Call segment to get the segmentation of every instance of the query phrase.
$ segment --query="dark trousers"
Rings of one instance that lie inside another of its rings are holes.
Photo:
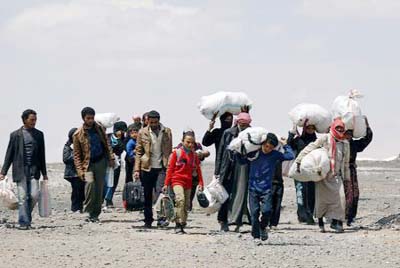
[[[64,178],[71,183],[72,190],[71,197],[71,211],[75,212],[78,211],[82,211],[83,209],[83,204],[85,200],[85,183],[78,177],[75,177],[71,178]]]
[[[281,206],[283,198],[284,190],[284,185],[280,183],[278,184],[273,184],[272,187],[272,209],[271,213],[270,226],[274,226],[274,227],[278,226],[280,218],[281,210]]]
[[[315,206],[315,183],[313,182],[301,182],[295,181],[297,199],[298,211],[297,209],[298,218],[300,222],[306,222],[310,219],[313,219],[314,210]]]
[[[114,182],[113,184],[111,197],[110,201],[112,200],[118,185],[121,171],[121,166],[120,166],[116,169],[114,169]]]
[[[271,214],[272,200],[272,193],[271,189],[261,193],[255,191],[249,190],[249,198],[250,210],[252,225],[252,236],[255,238],[260,238],[260,229],[265,229],[269,222]],[[261,220],[260,217],[260,212],[261,214]]]
[[[222,205],[218,213],[218,217],[217,218],[220,223],[228,223],[228,216],[229,210],[230,198],[228,198],[226,202]],[[222,184],[226,190],[229,195],[231,197],[232,189],[233,180],[231,179],[227,180],[224,180]]]
[[[192,187],[191,191],[190,200],[189,210],[190,212],[193,208],[193,201],[196,195],[197,185],[198,187],[199,181],[197,176],[195,177],[193,177],[192,182]]]
[[[355,165],[351,165],[350,168],[350,180],[348,181],[344,181],[344,186],[346,201],[346,219],[349,221],[353,221],[356,217],[358,209],[359,194],[359,190],[357,172]]]
[[[133,173],[134,165],[134,161],[133,161],[126,159],[125,164],[125,170],[126,174],[125,183],[132,182],[133,182]]]
[[[158,189],[157,188],[157,183],[159,176],[162,171],[162,169],[152,169],[148,172],[144,171],[141,172],[141,181],[144,188],[144,196],[145,200],[144,205],[144,212],[145,220],[144,220],[146,224],[150,224],[154,221],[153,214],[152,205],[153,207],[153,191]]]

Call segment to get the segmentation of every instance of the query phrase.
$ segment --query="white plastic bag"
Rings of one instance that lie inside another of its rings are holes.
[[[305,121],[309,125],[314,125],[318,133],[327,133],[331,124],[332,120],[331,113],[330,115],[329,111],[317,104],[312,104],[304,103],[296,106],[289,112],[289,116],[293,123],[297,124],[300,127],[304,127]]]
[[[39,203],[39,213],[40,217],[49,217],[51,214],[50,200],[50,196],[48,186],[48,181],[46,180],[42,180],[44,181],[40,181]]]
[[[361,138],[365,136],[367,132],[367,127],[365,119],[362,113],[361,108],[357,100],[363,97],[360,92],[356,90],[351,90],[348,96],[340,96],[335,99],[332,106],[332,112],[333,118],[341,118],[345,125],[346,130],[353,130],[353,138]]]
[[[328,152],[325,148],[321,148],[313,151],[304,157],[301,163],[300,169],[300,173],[297,172],[297,165],[295,162],[291,167],[289,173],[289,177],[302,182],[310,182],[308,181],[316,182],[320,181],[326,178],[330,170],[330,160]]]
[[[120,120],[120,118],[114,113],[101,113],[95,115],[95,121],[99,124],[105,128],[109,128],[113,126],[114,124]]]
[[[283,161],[282,164],[282,176],[287,177],[289,177],[289,173],[292,166],[293,165],[295,164],[295,160],[290,160],[292,161]]]
[[[259,127],[251,127],[241,132],[237,138],[233,139],[231,143],[229,144],[228,149],[234,151],[245,154],[253,152],[258,150],[261,148],[261,144],[266,140],[267,136],[268,133],[266,129]],[[242,146],[244,146],[246,152],[242,152]]]
[[[235,115],[239,114],[241,111],[241,107],[246,106],[252,107],[252,102],[245,93],[241,92],[225,92],[221,91],[209,96],[203,96],[198,104],[198,107],[200,111],[207,119],[211,120],[214,116],[214,114],[218,112],[218,116],[220,116],[227,112],[229,112]]]
[[[106,187],[111,188],[114,186],[114,168],[112,167],[107,167],[105,176],[104,180]]]
[[[225,189],[215,177],[214,177],[210,184],[205,187],[204,192],[209,202],[209,204],[208,208],[205,208],[207,214],[213,214],[219,211],[220,207],[226,202],[229,197],[229,195]]]
[[[4,180],[0,181],[0,199],[3,205],[9,209],[14,210],[18,209],[18,199],[14,191],[15,187],[15,185],[12,181],[12,180],[7,177]]]

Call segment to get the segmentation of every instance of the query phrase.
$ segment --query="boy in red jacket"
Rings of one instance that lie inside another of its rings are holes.
[[[163,188],[163,192],[167,192],[167,187],[171,185],[175,195],[176,217],[176,227],[175,229],[176,233],[183,234],[185,233],[184,228],[187,222],[188,212],[190,204],[190,198],[192,186],[193,175],[193,171],[196,170],[198,175],[199,183],[199,191],[203,191],[203,186],[204,186],[200,164],[200,161],[197,155],[192,149],[195,144],[195,138],[190,132],[184,134],[182,142],[183,148],[174,150],[170,158],[165,184]]]

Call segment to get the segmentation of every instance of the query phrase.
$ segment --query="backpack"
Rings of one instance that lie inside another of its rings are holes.
[[[123,191],[123,205],[126,210],[131,211],[135,211],[142,210],[144,207],[144,191],[141,182],[129,182],[125,184]]]

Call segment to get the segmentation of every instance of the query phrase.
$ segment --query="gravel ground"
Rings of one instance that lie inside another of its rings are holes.
[[[35,212],[34,221],[35,230],[21,231],[13,228],[18,214],[0,207],[0,267],[30,268],[41,267],[272,267],[400,267],[400,169],[398,165],[387,167],[364,165],[359,172],[359,181],[361,189],[360,209],[356,227],[345,229],[345,234],[335,234],[330,232],[323,234],[318,232],[318,227],[298,224],[296,215],[295,192],[292,179],[285,179],[285,192],[281,222],[278,230],[271,232],[269,240],[265,242],[255,241],[251,238],[249,226],[244,226],[240,233],[219,234],[216,215],[207,216],[197,206],[191,215],[186,235],[175,235],[172,229],[154,229],[149,231],[142,229],[143,214],[138,212],[126,213],[121,207],[121,192],[116,192],[116,209],[102,214],[100,224],[84,223],[85,215],[73,214],[68,211],[70,190],[68,183],[62,179],[63,165],[53,163],[49,168],[53,213],[51,218],[40,218]],[[212,173],[210,165],[205,165],[204,172],[208,179]]]

